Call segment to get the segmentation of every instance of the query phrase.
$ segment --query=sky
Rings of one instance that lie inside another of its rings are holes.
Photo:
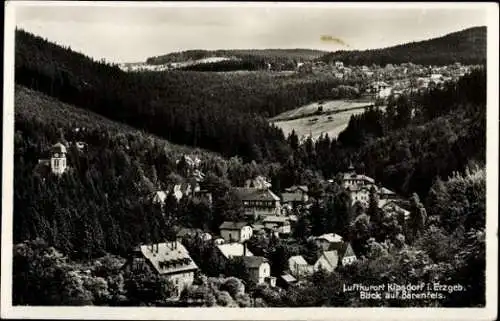
[[[22,5],[15,8],[16,26],[97,59],[103,58],[114,63],[145,61],[149,57],[174,52],[193,49],[242,49],[297,48],[319,49],[327,51],[380,48],[413,41],[425,40],[468,28],[487,24],[485,8],[407,8],[399,7],[394,3],[389,7],[336,7],[325,4],[290,6],[270,3],[258,5],[230,3],[221,3],[203,7],[199,4],[193,3],[178,6],[134,7],[132,2],[125,6],[116,4],[106,6],[85,5],[81,4],[68,6],[54,5]]]

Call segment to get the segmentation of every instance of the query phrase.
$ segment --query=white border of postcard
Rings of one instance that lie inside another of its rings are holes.
[[[10,1],[5,3],[4,89],[3,128],[3,156],[2,223],[1,318],[70,319],[110,319],[133,320],[137,319],[214,320],[231,319],[246,320],[325,320],[339,318],[349,320],[372,319],[419,320],[426,319],[475,320],[495,320],[497,308],[497,272],[498,250],[497,244],[498,208],[498,109],[498,52],[499,20],[497,3],[329,3],[286,3],[268,2],[264,3],[212,2],[113,2],[71,1]],[[487,16],[487,108],[487,217],[486,304],[485,308],[341,308],[182,308],[84,307],[13,307],[11,298],[12,290],[12,226],[13,166],[14,62],[15,8],[20,6],[186,6],[190,7],[209,6],[247,6],[280,7],[290,6],[303,7],[322,7],[363,8],[370,7],[379,9],[412,8],[424,9],[433,8],[451,9],[458,8],[484,8]]]

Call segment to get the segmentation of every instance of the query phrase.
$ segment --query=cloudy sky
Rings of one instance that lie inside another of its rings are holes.
[[[307,48],[327,50],[379,48],[407,42],[428,39],[474,26],[487,25],[485,8],[430,8],[424,9],[420,7],[408,8],[399,7],[394,3],[387,7],[364,8],[360,7],[341,8],[320,4],[306,6],[294,4],[270,4],[256,6],[251,4],[213,4],[207,7],[192,3],[179,6],[140,7],[129,5],[92,6],[79,4],[70,6],[15,6],[16,26],[23,29],[96,58],[116,62],[142,62],[148,57],[172,52],[192,49]],[[341,41],[324,41],[325,35]]]

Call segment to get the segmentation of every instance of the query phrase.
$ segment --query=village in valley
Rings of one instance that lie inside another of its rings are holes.
[[[195,244],[214,248],[214,259],[224,267],[238,259],[245,271],[242,285],[248,284],[253,291],[257,285],[277,290],[300,286],[309,279],[314,273],[323,272],[331,273],[341,266],[347,266],[355,262],[358,258],[350,242],[344,236],[331,231],[318,235],[300,235],[313,245],[314,253],[300,253],[281,258],[287,263],[281,274],[273,274],[270,263],[271,258],[253,254],[247,245],[256,239],[280,239],[291,245],[297,242],[294,237],[299,219],[309,211],[313,203],[322,202],[322,195],[311,196],[307,185],[291,186],[275,192],[268,178],[259,175],[246,180],[244,186],[232,187],[231,191],[243,210],[240,220],[223,222],[216,231],[182,226],[175,226],[175,234],[157,242],[139,245],[131,250],[128,258],[122,267],[123,271],[141,271],[145,269],[154,274],[165,277],[174,287],[169,302],[184,300],[184,304],[196,304],[196,300],[191,299],[186,303],[188,295],[180,296],[192,290],[195,279],[214,272],[201,269],[204,262],[196,261],[191,255],[189,249]],[[409,220],[408,202],[389,189],[379,184],[372,178],[357,172],[352,163],[345,173],[338,174],[336,178],[320,181],[325,186],[337,185],[350,196],[350,206],[362,211],[368,209],[370,202],[375,201],[379,210],[387,217]],[[176,163],[187,176],[182,183],[171,185],[168,189],[158,190],[142,199],[163,211],[167,205],[169,197],[177,203],[187,199],[202,201],[212,206],[212,191],[202,188],[205,176],[201,169],[203,161],[195,155],[185,155]],[[40,159],[35,170],[42,174],[60,177],[71,170],[66,158],[67,147],[59,141],[51,148],[50,159]],[[242,278],[242,272],[232,275],[222,268],[221,276],[227,278]],[[80,142],[67,143],[83,153],[87,144]],[[313,259],[306,260],[304,256],[310,258],[312,254]]]
[[[362,23],[340,10],[289,8],[291,14],[254,7],[225,15],[223,8],[146,7],[140,10],[104,6],[87,11],[77,6],[64,7],[75,20],[85,17],[81,25],[68,27],[67,40],[31,27],[39,8],[26,6],[15,30],[13,158],[12,231],[12,306],[204,307],[264,308],[270,307],[484,307],[486,303],[486,26],[464,14],[462,22],[422,30],[407,26],[399,38],[386,32],[400,25],[400,11],[390,15],[370,9],[362,12],[376,23]],[[310,39],[310,35],[289,34],[290,27],[311,28],[300,20],[308,14],[311,21],[323,20],[325,31],[351,25],[352,48],[348,50],[328,37]],[[78,47],[72,32],[90,23],[111,23],[110,33],[89,34]],[[421,291],[389,291],[373,293],[362,289],[390,286],[421,286]],[[59,24],[60,7],[46,11],[46,26]],[[138,22],[145,25],[159,18],[166,28],[158,28],[154,21],[143,34],[133,36]],[[430,290],[433,284],[462,286],[458,291]],[[415,19],[423,19],[420,8],[412,10]],[[245,22],[263,27],[256,31]],[[388,41],[372,39],[377,33]]]

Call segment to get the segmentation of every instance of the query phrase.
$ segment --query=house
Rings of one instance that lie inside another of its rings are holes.
[[[363,187],[356,189],[348,189],[350,193],[349,193],[351,198],[352,204],[353,205],[358,202],[359,203],[364,207],[367,207],[369,203],[371,187],[363,186]]]
[[[67,150],[66,146],[61,143],[56,143],[51,147],[50,154],[50,159],[39,159],[37,168],[35,170],[40,171],[48,172],[48,168],[53,175],[59,176],[65,173],[68,169],[66,156],[67,154]]]
[[[375,81],[370,84],[370,92],[377,93],[377,96],[382,98],[386,97],[391,94],[390,93],[391,89],[390,85],[383,81]]]
[[[282,216],[280,216],[271,215],[265,217],[262,222],[265,228],[270,229],[276,230],[279,234],[283,234],[287,235],[291,233],[291,229],[290,222],[286,217]]]
[[[292,274],[295,278],[299,278],[308,275],[312,273],[312,266],[309,265],[301,255],[296,255],[298,256],[293,256],[288,259],[288,266],[291,276]]]
[[[251,238],[253,231],[251,227],[245,222],[234,222],[226,221],[219,227],[220,231],[220,234],[225,241],[230,242],[243,242]]]
[[[333,245],[331,244],[341,243],[343,242],[343,238],[339,235],[334,233],[329,233],[314,237],[313,238],[317,245],[319,247],[326,251],[327,250]]]
[[[381,187],[378,192],[379,199],[384,199],[391,200],[398,199],[398,197],[396,193],[384,187]]]
[[[295,185],[285,189],[285,192],[290,193],[297,194],[301,196],[303,202],[307,202],[308,200],[308,187],[305,185],[301,185],[297,186]]]
[[[248,270],[250,280],[257,284],[261,284],[266,283],[266,279],[270,278],[270,265],[267,259],[261,256],[243,256],[243,262],[245,266]]]
[[[337,251],[337,255],[339,259],[339,265],[345,266],[351,264],[357,260],[357,258],[354,252],[350,243],[346,242],[342,242],[338,243],[332,243],[332,244],[329,249],[331,251]]]
[[[319,270],[324,270],[327,272],[333,272],[337,267],[339,263],[338,251],[334,250],[332,251],[324,251],[321,256],[320,256],[316,262],[313,267],[314,272],[321,271]]]
[[[238,187],[234,189],[237,198],[242,202],[245,211],[245,215],[258,219],[261,217],[271,215],[279,215],[281,211],[280,198],[268,189],[254,188],[244,188]]]
[[[125,271],[141,271],[145,268],[160,275],[165,276],[175,286],[177,298],[184,289],[192,285],[195,273],[199,268],[192,259],[184,246],[179,241],[176,241],[146,245],[141,245],[133,250],[123,268]]]
[[[290,274],[286,273],[286,274],[280,276],[280,278],[278,278],[277,283],[278,286],[284,289],[287,289],[297,284],[298,280]]]
[[[335,61],[335,67],[340,69],[344,68],[344,65],[342,61]]]
[[[253,256],[253,253],[249,250],[247,249],[245,244],[239,243],[226,243],[224,244],[216,245],[216,249],[217,248],[219,253],[222,257],[223,258],[227,260],[232,258],[237,257]]]
[[[360,188],[364,186],[369,186],[369,187],[375,184],[375,180],[374,179],[367,176],[366,175],[358,174],[354,171],[354,167],[351,165],[348,172],[343,174],[342,178],[341,179],[341,183],[344,188],[348,188],[351,190],[355,190]]]
[[[158,191],[153,194],[152,202],[155,204],[164,205],[168,195],[168,192],[162,191]]]
[[[403,215],[405,218],[405,220],[408,220],[410,216],[410,212],[407,210],[403,208],[394,201],[396,200],[386,199],[379,199],[378,206],[386,215]]]

